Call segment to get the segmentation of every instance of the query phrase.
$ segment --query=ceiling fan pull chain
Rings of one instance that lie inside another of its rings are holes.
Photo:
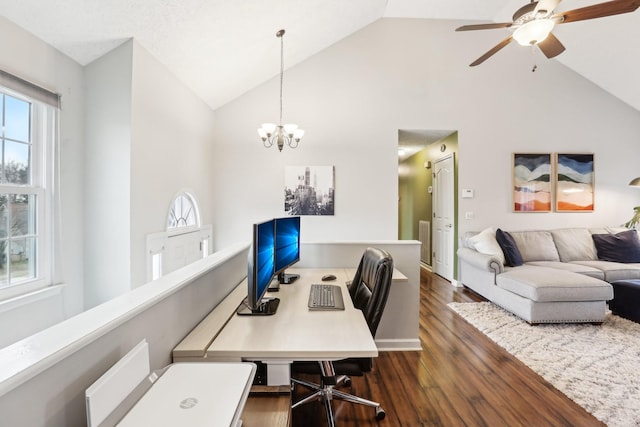
[[[533,60],[533,65],[531,71],[531,72],[535,72],[537,69],[538,68],[536,62],[536,49],[535,45],[532,45],[531,48],[531,56]]]

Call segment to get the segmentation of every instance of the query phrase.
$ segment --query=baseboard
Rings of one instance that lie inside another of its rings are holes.
[[[423,351],[419,339],[376,339],[375,341],[378,351]]]
[[[430,272],[432,272],[432,266],[425,263],[421,261],[420,264],[421,268],[423,268]]]
[[[460,283],[458,280],[452,279],[451,281],[451,285],[458,288],[463,288],[464,286],[461,281]]]

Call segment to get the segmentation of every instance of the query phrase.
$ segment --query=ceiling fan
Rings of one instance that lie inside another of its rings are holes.
[[[555,9],[562,0],[543,0],[533,1],[518,9],[513,16],[513,23],[496,23],[467,25],[459,27],[455,31],[486,30],[484,29],[507,28],[514,29],[513,33],[470,64],[470,66],[477,66],[514,40],[524,46],[532,46],[537,45],[547,58],[552,58],[563,52],[565,48],[562,44],[551,32],[555,25],[572,22],[597,18],[632,12],[640,7],[640,0],[614,0],[554,14]]]

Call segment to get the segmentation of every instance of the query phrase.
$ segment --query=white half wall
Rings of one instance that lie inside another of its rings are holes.
[[[383,351],[394,350],[420,350],[419,328],[420,280],[420,241],[352,241],[330,242],[302,242],[300,260],[294,267],[341,268],[351,268],[356,269],[364,252],[367,247],[376,247],[387,251],[394,258],[394,267],[406,276],[408,280],[404,283],[394,283],[391,289],[375,339],[379,350]]]
[[[151,370],[159,369],[171,363],[171,351],[208,313],[246,277],[249,245],[245,243],[232,246],[91,309],[0,350],[0,412],[5,426],[85,426],[84,391],[143,338],[149,343]],[[393,285],[376,338],[380,350],[421,350],[418,335],[419,323],[419,241],[354,241],[348,242],[302,243],[301,260],[295,267],[321,267],[356,268],[366,247],[375,246],[387,250],[394,258],[394,266],[408,277],[408,282]]]
[[[146,285],[142,286],[0,350],[0,410],[3,426],[86,426],[85,390],[140,341],[145,338],[149,344],[151,370],[159,369],[171,363],[171,351],[220,301],[246,277],[248,244],[228,248]]]

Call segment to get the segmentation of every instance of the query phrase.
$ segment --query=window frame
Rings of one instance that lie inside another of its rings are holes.
[[[195,198],[189,191],[179,191],[172,199],[167,216],[166,232],[168,236],[178,235],[193,232],[200,230],[200,216],[199,207]],[[178,224],[172,227],[169,224],[169,218],[171,217],[173,209],[177,200],[182,198],[188,200],[191,206],[194,220],[194,224],[182,225]]]
[[[57,141],[57,109],[49,106],[40,101],[33,99],[7,87],[0,86],[0,93],[30,103],[30,129],[31,139],[30,168],[31,180],[30,184],[12,184],[0,182],[0,194],[24,194],[35,195],[35,223],[33,236],[36,242],[34,273],[35,277],[16,283],[9,283],[0,286],[0,302],[40,290],[52,285],[54,256],[53,249],[53,235],[54,213],[53,206],[54,172],[54,158]]]

